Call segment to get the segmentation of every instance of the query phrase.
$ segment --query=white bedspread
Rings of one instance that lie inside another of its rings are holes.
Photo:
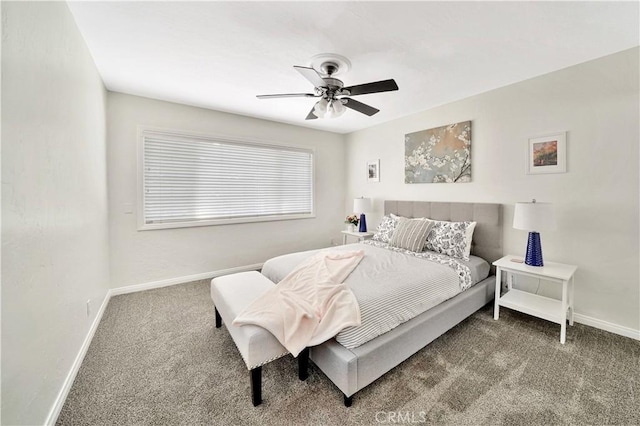
[[[341,330],[347,327],[360,325],[361,321],[358,304],[352,292],[343,282],[363,258],[364,251],[354,251],[331,253],[323,252],[312,256],[300,264],[282,280],[241,312],[233,321],[233,325],[239,326],[250,324],[261,326],[271,332],[290,353],[296,356],[306,347],[317,345],[332,338]]]
[[[365,257],[344,282],[353,292],[359,304],[362,322],[360,326],[352,326],[344,329],[335,337],[338,342],[348,348],[354,348],[390,330],[461,292],[470,280],[469,268],[447,256],[427,253],[412,255],[369,244],[353,244],[330,249],[351,251],[356,248],[364,251]],[[276,257],[265,262],[262,273],[277,284],[301,262],[319,252],[315,250]]]

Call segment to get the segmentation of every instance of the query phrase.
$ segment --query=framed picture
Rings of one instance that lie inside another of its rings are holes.
[[[566,173],[566,132],[561,132],[553,134],[529,139],[528,144],[528,157],[527,174]]]
[[[466,121],[407,134],[405,136],[405,183],[409,184],[420,183],[454,183],[471,182],[471,121]]]
[[[367,178],[368,182],[379,182],[380,180],[380,160],[378,159],[376,160],[368,161],[367,166]]]

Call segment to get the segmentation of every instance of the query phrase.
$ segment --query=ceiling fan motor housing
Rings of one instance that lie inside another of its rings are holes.
[[[344,84],[341,80],[335,78],[327,77],[323,79],[329,89],[334,91],[342,88]]]

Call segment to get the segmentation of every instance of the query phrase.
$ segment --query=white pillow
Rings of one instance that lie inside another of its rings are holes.
[[[384,243],[389,243],[399,220],[402,217],[391,214],[389,215],[385,215],[382,219],[376,230],[376,232],[371,239]]]
[[[457,258],[465,260],[469,260],[473,233],[477,222],[461,222],[435,221],[425,243],[425,249]]]

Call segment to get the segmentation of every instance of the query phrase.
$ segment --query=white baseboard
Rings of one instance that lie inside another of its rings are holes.
[[[115,288],[111,290],[111,296],[149,290],[194,281],[209,279],[219,276],[248,271],[262,269],[263,263],[248,265],[221,270],[168,279],[146,283]]]
[[[598,319],[586,315],[575,313],[574,316],[574,321],[582,324],[607,331],[612,333],[631,338],[636,340],[640,340],[640,330],[636,330],[629,327],[622,326]]]
[[[234,273],[262,269],[263,263],[238,267],[187,276],[179,277],[135,285],[121,287],[108,290],[106,295],[77,355],[58,395],[47,417],[45,424],[53,426],[56,422],[75,379],[93,338],[108,304],[112,296],[142,291],[211,278]]]
[[[92,324],[75,359],[59,393],[47,417],[45,424],[53,426],[56,422],[82,363],[104,313],[111,297],[111,291],[108,290]]]

